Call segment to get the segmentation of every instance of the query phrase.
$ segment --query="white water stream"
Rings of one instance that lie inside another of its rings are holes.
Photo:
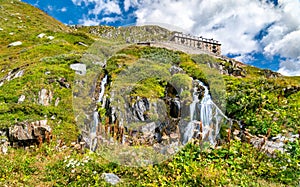
[[[198,85],[193,88],[193,100],[190,106],[190,121],[186,127],[185,130],[182,143],[185,144],[195,136],[195,131],[198,132],[197,135],[201,134],[203,141],[207,141],[213,146],[215,146],[217,137],[219,134],[221,124],[224,118],[227,120],[229,120],[213,101],[210,96],[208,88],[201,82],[197,80]],[[199,95],[198,86],[204,87],[204,94],[201,103],[199,99]],[[199,127],[199,124],[202,125],[202,128]]]

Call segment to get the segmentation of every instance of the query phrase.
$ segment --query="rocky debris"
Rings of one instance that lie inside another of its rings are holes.
[[[267,78],[275,78],[282,77],[282,75],[280,73],[274,72],[270,70],[266,69],[263,70],[263,75]]]
[[[263,137],[257,137],[255,136],[250,139],[250,143],[255,147],[258,148],[264,152],[270,155],[272,155],[276,152],[274,151],[281,151],[279,152],[284,153],[286,151],[284,147],[285,145],[286,144],[280,141],[279,142],[275,142],[267,140]]]
[[[175,65],[171,66],[171,69],[170,67],[169,71],[171,74],[172,75],[180,73],[184,73],[183,69],[177,66],[173,66]]]
[[[234,130],[233,135],[234,135],[234,139],[239,140],[243,140],[248,142],[252,144],[252,145],[260,150],[270,156],[275,156],[276,151],[283,153],[287,151],[285,147],[287,142],[292,142],[296,140],[296,138],[299,138],[299,134],[295,135],[291,134],[290,133],[288,137],[280,134],[279,134],[275,137],[269,138],[269,135],[264,136],[262,135],[255,136],[250,133],[248,129],[244,130],[246,131]]]
[[[284,93],[284,97],[287,97],[291,95],[300,91],[300,86],[290,86],[288,87],[283,89]]]
[[[71,64],[70,67],[71,69],[75,70],[75,73],[81,75],[85,75],[86,73],[86,65],[84,64],[78,63],[76,64]]]
[[[112,173],[103,173],[101,176],[106,182],[112,184],[110,185],[115,185],[120,182],[121,179],[116,175]]]
[[[281,135],[283,134],[279,134],[276,136],[271,138],[272,141],[281,142],[293,142],[297,139],[299,139],[299,134],[289,134],[289,137],[285,136]]]
[[[82,42],[76,42],[75,44],[81,45],[87,47],[88,47],[88,45]]]
[[[22,45],[22,42],[21,41],[18,41],[11,43],[7,46],[9,47],[13,47]]]
[[[0,145],[1,150],[0,153],[5,154],[7,154],[9,143],[10,142],[5,142],[1,144]]]
[[[22,122],[12,126],[9,128],[8,137],[9,141],[14,144],[12,145],[19,144],[27,144],[38,143],[39,145],[45,140],[49,142],[51,137],[52,131],[51,127],[47,125],[47,120],[38,120],[40,121],[30,122]]]
[[[18,69],[20,68],[16,68],[11,71],[5,76],[0,80],[0,86],[2,86],[6,81],[10,81],[14,79],[18,78],[24,75],[24,70],[20,69],[22,70]]]
[[[18,100],[18,103],[23,103],[26,97],[24,96],[26,95],[21,95]]]
[[[42,38],[47,35],[44,33],[42,33],[37,36],[39,38]]]
[[[54,39],[54,36],[47,36],[47,39],[52,40]]]
[[[211,68],[216,69],[222,74],[227,75],[231,75],[237,77],[245,77],[247,74],[246,70],[244,70],[240,64],[233,60],[226,59],[222,58],[223,62],[219,63],[211,62],[208,63],[208,66]]]
[[[58,96],[55,101],[55,106],[59,106],[58,105],[60,101],[60,98]]]
[[[49,106],[53,97],[53,93],[52,92],[47,90],[48,89],[41,89],[43,90],[39,91],[38,98],[38,103],[44,106]]]
[[[64,77],[62,79],[61,77],[58,81],[60,85],[66,88],[70,88],[71,86]]]

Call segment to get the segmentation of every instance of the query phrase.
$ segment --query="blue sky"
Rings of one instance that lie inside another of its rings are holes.
[[[161,1],[157,0],[128,0],[120,1],[98,0],[21,0],[39,8],[55,18],[66,24],[72,24],[95,25],[103,24],[115,26],[157,24],[171,29],[175,28],[179,28],[191,34],[219,40],[222,44],[222,54],[234,58],[248,64],[277,71],[285,75],[300,75],[300,0],[240,0],[236,1],[228,0],[165,0]]]

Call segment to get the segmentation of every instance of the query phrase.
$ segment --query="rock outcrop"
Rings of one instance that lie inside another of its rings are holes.
[[[39,92],[38,97],[38,103],[44,106],[49,106],[51,102],[53,97],[53,93],[52,92],[47,90],[48,89],[43,89]]]
[[[39,120],[41,121],[29,122],[22,122],[17,124],[10,127],[8,131],[8,138],[12,145],[17,146],[21,145],[25,145],[36,144],[34,143],[40,144],[44,141],[50,141],[50,140],[52,132],[51,126],[47,125],[47,120]]]

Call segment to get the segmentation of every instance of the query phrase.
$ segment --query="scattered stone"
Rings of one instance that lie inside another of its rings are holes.
[[[54,39],[54,36],[48,36],[47,39],[52,40]]]
[[[75,70],[75,73],[81,75],[85,75],[86,73],[86,66],[87,65],[78,63],[76,64],[71,64],[70,67],[71,69]]]
[[[42,89],[39,93],[38,103],[44,106],[49,106],[50,103],[53,97],[53,96],[52,92],[47,90],[48,89]]]
[[[77,42],[78,45],[81,45],[87,47],[89,46],[82,42]]]
[[[60,101],[60,98],[58,96],[55,101],[55,106],[59,106],[58,105]]]
[[[112,173],[103,173],[101,176],[106,182],[111,184],[114,185],[115,185],[120,182],[120,178],[116,175]]]
[[[76,144],[76,142],[71,142],[71,147],[74,147]]]
[[[185,72],[183,70],[183,69],[177,66],[172,66],[169,70],[169,72],[172,74],[170,75],[181,73]]]
[[[1,147],[1,153],[3,154],[7,154],[8,148],[9,143],[7,142],[6,142],[2,144]]]
[[[9,47],[13,47],[22,45],[22,42],[21,41],[18,41],[11,43],[7,46]]]
[[[58,81],[60,85],[66,88],[70,88],[71,86],[70,85],[64,77],[62,79],[61,77]]]
[[[10,32],[9,35],[11,35],[11,36],[15,34],[12,32]]]
[[[3,31],[2,27],[1,29],[0,27],[0,31]]]
[[[24,96],[26,95],[21,95],[18,100],[18,103],[23,103],[26,97]]]
[[[42,33],[37,36],[38,38],[42,38],[47,34],[44,33]]]
[[[21,70],[17,72],[12,79],[18,78],[24,75],[24,70]]]

